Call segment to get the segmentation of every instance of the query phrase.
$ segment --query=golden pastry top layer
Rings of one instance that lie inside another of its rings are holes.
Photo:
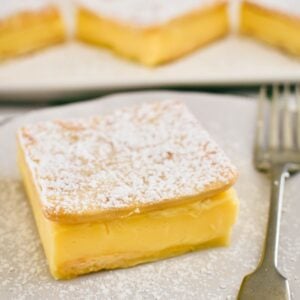
[[[26,126],[19,130],[18,137],[21,151],[29,168],[39,194],[42,209],[46,217],[52,220],[71,223],[91,221],[143,212],[181,204],[186,200],[193,201],[213,195],[227,189],[235,182],[237,175],[236,169],[224,153],[210,137],[182,102],[173,101],[154,102],[119,110],[105,116],[97,116],[86,119],[51,121]]]
[[[0,7],[0,20],[7,17],[15,15],[20,13],[38,11],[52,5],[55,2],[52,0],[1,0]]]
[[[145,27],[159,25],[198,9],[207,8],[218,3],[224,3],[228,1],[224,0],[174,0],[170,1],[152,0],[140,1],[142,0],[116,0],[112,1],[102,0],[76,0],[76,3],[81,7],[88,9],[92,12],[97,13],[104,17],[127,23],[131,25],[137,25]]]
[[[252,3],[261,7],[287,14],[300,17],[300,1],[298,0],[247,0],[246,2]]]

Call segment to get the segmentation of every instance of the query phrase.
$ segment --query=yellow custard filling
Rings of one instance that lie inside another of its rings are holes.
[[[30,52],[61,42],[65,40],[65,31],[62,19],[58,11],[52,7],[39,12],[31,13],[21,13],[10,17],[4,20],[0,20],[0,60],[6,59],[18,55]]]
[[[81,119],[47,121],[25,126],[18,130],[19,166],[33,210],[50,269],[55,278],[62,279],[100,270],[127,267],[205,247],[228,245],[231,231],[237,215],[237,197],[232,187],[237,178],[237,170],[224,153],[201,126],[198,121],[181,101],[166,100],[121,109],[109,114]]]
[[[170,21],[165,24],[143,28],[134,25],[121,23],[114,20],[103,17],[84,8],[78,8],[76,26],[76,35],[79,40],[93,44],[110,48],[117,53],[130,59],[136,60],[146,65],[153,66],[175,59],[226,34],[229,30],[229,25],[227,9],[227,4],[221,3],[208,8],[200,9]]]
[[[241,7],[240,24],[240,31],[241,33],[253,36],[260,40],[283,49],[295,55],[300,55],[300,18],[298,18],[281,13],[269,10],[248,2],[244,2]]]
[[[234,190],[230,189],[206,200],[198,201],[188,204],[143,214],[136,214],[123,218],[108,221],[78,224],[66,224],[58,223],[48,220],[43,214],[39,203],[38,194],[30,173],[26,165],[22,151],[19,151],[19,166],[34,213],[39,232],[52,275],[57,279],[67,279],[78,275],[103,269],[122,268],[175,255],[204,247],[228,245],[232,226],[236,219],[237,211],[237,197]]]

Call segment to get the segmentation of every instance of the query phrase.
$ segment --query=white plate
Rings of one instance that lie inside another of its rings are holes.
[[[74,42],[59,46],[31,55],[9,61],[0,65],[0,100],[7,100],[11,99],[18,100],[64,100],[69,97],[80,97],[110,90],[166,86],[192,86],[196,87],[221,85],[223,86],[260,84],[264,82],[292,81],[293,82],[300,81],[300,61],[277,50],[257,43],[253,40],[236,36],[231,36],[223,40],[210,45],[178,60],[157,68],[148,68],[118,57],[104,49],[98,49],[82,44]]]
[[[158,92],[122,94],[109,97],[105,100],[89,102],[33,112],[15,120],[0,128],[0,157],[1,195],[7,194],[5,198],[0,196],[0,299],[157,299],[235,299],[239,286],[244,275],[252,270],[256,265],[261,252],[267,217],[269,182],[266,176],[258,173],[253,169],[251,161],[253,130],[255,115],[255,102],[243,98],[202,94]],[[24,123],[55,118],[85,116],[93,114],[102,114],[119,107],[148,101],[165,99],[167,98],[183,99],[212,135],[226,151],[240,170],[240,177],[237,187],[240,198],[240,211],[238,221],[234,228],[231,246],[227,248],[219,248],[196,252],[127,269],[101,272],[66,281],[56,281],[51,278],[35,227],[32,214],[19,185],[19,179],[15,159],[15,130]],[[285,197],[280,254],[280,269],[289,278],[294,299],[300,299],[300,242],[299,229],[300,225],[299,176],[295,176],[288,181]],[[5,183],[4,178],[16,183]],[[7,195],[11,189],[11,196]]]

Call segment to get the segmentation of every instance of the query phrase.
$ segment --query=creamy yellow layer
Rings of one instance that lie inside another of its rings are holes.
[[[136,60],[146,65],[153,66],[175,59],[226,34],[229,30],[229,25],[227,9],[227,5],[223,3],[210,8],[202,9],[175,19],[163,25],[149,28],[144,28],[128,24],[122,24],[93,13],[83,8],[79,8],[77,14],[76,37],[81,40],[96,45],[109,47],[117,53],[130,59]]]
[[[295,55],[300,55],[300,19],[292,16],[288,16],[282,13],[273,12],[267,9],[264,9],[250,3],[244,2],[241,7],[240,20],[240,31],[241,33],[253,36],[267,43],[281,48]]]
[[[37,50],[63,41],[65,40],[65,28],[61,17],[58,11],[54,9],[48,9],[39,13],[21,13],[4,20],[0,21],[0,60]]]
[[[44,216],[41,209],[38,195],[29,170],[26,165],[23,155],[20,150],[19,165],[25,185],[33,210],[38,229],[47,258],[51,273],[57,279],[64,279],[103,269],[122,268],[170,256],[205,247],[228,245],[230,237],[231,228],[236,219],[237,211],[237,198],[233,188],[209,199],[138,215],[107,221],[79,224],[64,224],[51,221]]]

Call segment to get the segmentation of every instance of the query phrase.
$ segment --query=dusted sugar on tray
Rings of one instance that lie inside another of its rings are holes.
[[[118,110],[106,115],[74,120],[64,120],[48,121],[25,126],[18,131],[18,162],[52,275],[58,280],[104,269],[121,268],[159,259],[206,247],[229,245],[231,229],[237,217],[237,196],[232,186],[237,178],[237,171],[223,151],[212,139],[182,102],[167,100],[167,101],[147,103]]]
[[[295,55],[300,56],[300,2],[297,0],[244,0],[241,5],[240,22],[240,33],[252,36],[261,41],[284,50],[289,53]]]
[[[176,59],[225,35],[229,32],[229,19],[227,10],[228,6],[227,1],[223,0],[176,0],[171,2],[167,1],[154,0],[150,1],[132,0],[116,0],[112,1],[100,0],[77,0],[76,35],[78,39],[91,44],[108,47],[120,55],[129,59],[135,60],[145,65],[154,66]]]
[[[49,0],[1,0],[0,9],[0,61],[9,58],[34,51],[65,41],[65,28],[61,14],[57,6],[53,1]]]

